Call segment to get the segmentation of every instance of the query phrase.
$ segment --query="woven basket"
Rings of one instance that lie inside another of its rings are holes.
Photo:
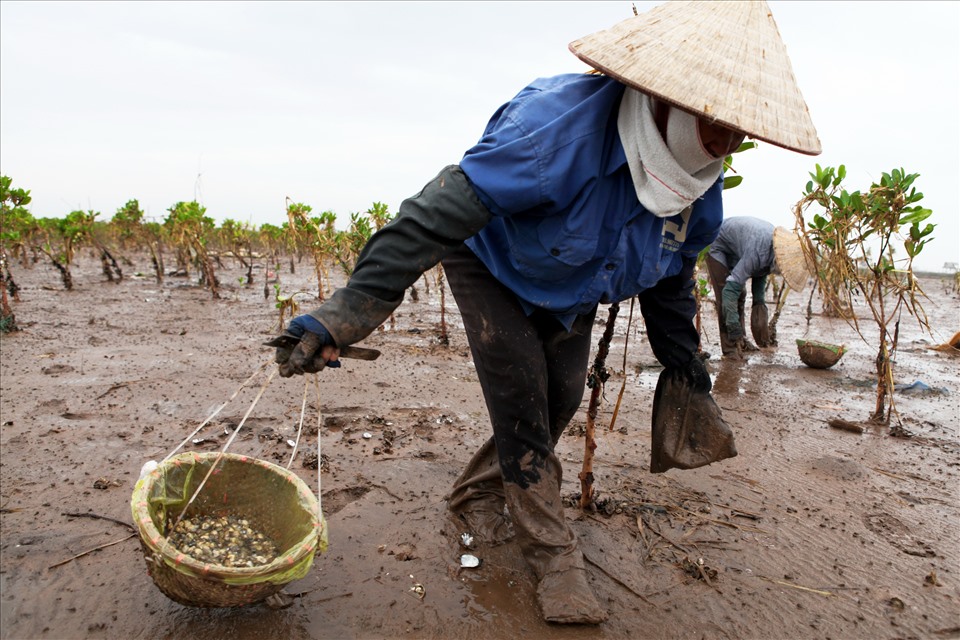
[[[844,345],[835,345],[827,343],[797,339],[796,341],[800,358],[806,365],[813,368],[824,369],[830,368],[840,360],[845,351]]]
[[[166,535],[220,454],[214,453],[184,453],[171,458],[136,483],[131,502],[131,508],[149,573],[158,588],[169,598],[184,605],[203,607],[237,607],[257,603],[278,592],[288,583],[306,576],[316,553],[326,550],[326,528],[315,494],[297,475],[269,462],[235,454],[224,454],[188,511],[189,516],[238,516],[249,520],[256,529],[271,537],[282,553],[269,564],[247,568],[236,568],[205,562],[184,554],[168,543]]]

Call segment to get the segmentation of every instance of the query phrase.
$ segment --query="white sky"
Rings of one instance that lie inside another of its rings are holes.
[[[228,218],[260,224],[285,222],[285,197],[336,213],[341,223],[380,200],[393,212],[444,166],[456,162],[479,137],[490,115],[533,78],[587,69],[567,49],[568,42],[632,16],[631,2],[330,2],[28,2],[0,1],[0,171],[34,196],[31,211],[36,217],[61,217],[76,209],[100,211],[106,221],[128,200],[136,197],[149,216],[161,220],[173,203],[197,198],[218,222]],[[816,164],[848,167],[848,188],[864,190],[885,171],[900,167],[920,175],[917,185],[939,228],[916,266],[938,271],[945,261],[960,261],[960,2],[770,2],[825,151],[818,157],[805,156],[767,145],[739,156],[736,165],[746,182],[725,195],[726,215],[753,215],[792,227],[791,209]],[[635,2],[641,12],[660,3]]]

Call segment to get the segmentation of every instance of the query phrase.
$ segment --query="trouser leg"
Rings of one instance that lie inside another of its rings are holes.
[[[445,258],[444,268],[461,313],[494,431],[492,440],[481,447],[455,485],[449,501],[452,510],[468,509],[475,500],[484,502],[502,495],[513,518],[522,551],[539,577],[550,571],[583,564],[573,533],[565,521],[560,495],[561,465],[553,450],[555,443],[579,407],[583,396],[594,313],[579,317],[570,333],[549,314],[526,315],[513,294],[499,283],[466,247]]]
[[[712,257],[708,256],[706,262],[709,276],[715,295],[715,306],[718,323],[718,328],[722,353],[724,355],[733,355],[737,354],[737,348],[736,341],[731,338],[727,329],[725,321],[722,303],[722,291],[729,273],[727,267]]]

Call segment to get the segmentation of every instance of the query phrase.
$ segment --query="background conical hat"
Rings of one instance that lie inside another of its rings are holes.
[[[775,227],[773,238],[773,245],[775,260],[779,271],[790,288],[795,291],[802,291],[805,287],[807,280],[812,274],[799,238],[796,233],[791,232],[783,227]]]
[[[588,65],[639,90],[760,140],[805,154],[816,155],[821,152],[821,146],[807,106],[797,85],[785,47],[767,3],[762,1],[691,2],[673,1],[570,43],[569,49]]]

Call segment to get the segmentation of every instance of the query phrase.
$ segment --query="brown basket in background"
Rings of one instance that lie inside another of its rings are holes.
[[[149,573],[159,589],[171,599],[184,605],[204,607],[235,607],[257,603],[278,592],[288,583],[307,576],[316,552],[326,550],[326,528],[316,496],[296,474],[271,463],[242,455],[213,453],[181,453],[160,464],[158,468],[139,480],[133,492],[131,507]],[[217,467],[187,511],[188,516],[237,516],[249,520],[252,526],[270,537],[280,549],[280,556],[264,566],[236,568],[205,562],[184,554],[168,543],[167,534],[218,457]]]
[[[835,345],[827,343],[797,339],[796,341],[800,358],[806,365],[813,368],[824,369],[830,368],[839,361],[844,354],[845,350],[843,345]]]

